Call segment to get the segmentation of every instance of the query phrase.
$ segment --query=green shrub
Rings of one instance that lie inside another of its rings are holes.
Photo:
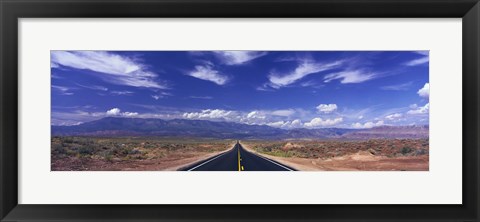
[[[412,152],[414,150],[412,148],[408,147],[403,147],[400,152],[404,155],[405,155]]]
[[[75,141],[71,138],[70,138],[66,137],[68,138],[63,138],[63,142],[66,143],[72,143]]]
[[[82,147],[78,148],[78,152],[83,155],[89,155],[93,154],[94,150],[93,147],[87,146],[80,146]]]
[[[52,153],[57,154],[66,154],[67,152],[67,150],[60,144],[52,144]]]

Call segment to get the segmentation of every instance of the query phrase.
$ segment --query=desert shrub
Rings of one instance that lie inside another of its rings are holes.
[[[412,148],[408,147],[403,147],[400,152],[401,152],[401,154],[405,155],[412,152],[414,150]]]
[[[82,154],[83,155],[89,155],[93,154],[94,150],[93,147],[87,146],[82,146],[78,148],[78,153]]]
[[[424,155],[428,153],[426,149],[420,149],[415,151],[415,155]]]
[[[128,154],[132,154],[132,155],[136,154],[140,154],[141,152],[141,151],[137,149],[133,149],[129,151]]]
[[[112,154],[106,154],[104,158],[106,158],[104,159],[110,162],[112,162],[113,156]]]
[[[122,148],[120,153],[124,155],[127,155],[131,153],[133,149],[128,147],[123,147],[125,148]]]
[[[67,150],[60,144],[55,144],[57,143],[53,144],[52,145],[52,153],[57,154],[66,154],[67,152]]]
[[[62,139],[64,140],[61,142],[66,143],[72,143],[75,141],[71,138],[67,137]]]

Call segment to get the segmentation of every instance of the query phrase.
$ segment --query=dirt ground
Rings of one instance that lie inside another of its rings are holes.
[[[251,152],[258,154],[299,170],[304,171],[429,171],[429,155],[415,156],[390,157],[382,156],[376,156],[367,151],[360,151],[356,153],[342,156],[325,159],[317,158],[282,157],[269,155],[257,152],[248,145],[243,144],[243,147]]]

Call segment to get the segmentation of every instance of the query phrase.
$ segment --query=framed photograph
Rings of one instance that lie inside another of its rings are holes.
[[[166,1],[162,0],[136,1],[43,0],[33,1],[5,1],[0,2],[1,19],[0,132],[0,215],[1,221],[146,221],[239,221],[366,221],[479,221],[479,199],[479,44],[480,6],[477,0],[455,1],[433,0],[397,1],[334,1],[328,0],[298,1],[285,0],[263,1]]]

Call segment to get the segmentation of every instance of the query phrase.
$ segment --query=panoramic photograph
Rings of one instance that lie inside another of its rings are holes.
[[[429,171],[429,51],[126,51],[72,51],[54,50],[50,52],[51,82],[51,171]]]

